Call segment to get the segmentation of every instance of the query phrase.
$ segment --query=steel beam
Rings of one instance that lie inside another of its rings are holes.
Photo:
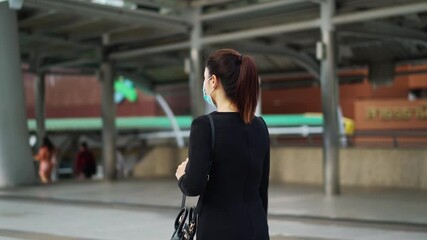
[[[19,26],[21,27],[25,27],[25,26],[30,24],[34,22],[34,21],[38,21],[38,20],[47,18],[55,14],[57,14],[57,11],[55,10],[49,10],[49,11],[36,14],[32,16],[25,19],[19,21]]]
[[[242,31],[234,33],[226,34],[222,34],[213,36],[203,37],[200,40],[200,44],[205,45],[213,44],[237,40],[241,39],[252,38],[260,36],[275,35],[282,33],[300,31],[307,29],[311,29],[320,26],[320,20],[316,19],[317,20],[312,20],[298,23],[294,24],[287,24],[278,26],[259,29],[250,30]],[[144,55],[154,54],[171,51],[186,49],[190,47],[190,41],[184,41],[186,42],[181,42],[151,47],[115,52],[110,54],[110,58],[115,60],[136,57]]]
[[[421,3],[417,3],[401,4],[396,6],[388,7],[377,9],[363,11],[355,13],[351,13],[339,15],[332,18],[332,23],[336,25],[340,25],[353,23],[360,22],[364,22],[372,20],[380,19],[397,16],[401,16],[409,14],[418,13],[427,11],[427,2],[423,2]]]
[[[102,21],[102,18],[98,17],[93,17],[93,18],[81,20],[75,21],[69,24],[62,24],[61,26],[50,28],[47,30],[50,32],[58,32],[67,30],[84,26]]]
[[[269,45],[252,42],[243,42],[232,46],[237,49],[238,49],[244,52],[255,54],[259,54],[278,55],[283,56],[289,59],[298,65],[305,69],[317,79],[321,78],[320,77],[320,66],[318,61],[307,54],[303,52],[300,52],[287,46]]]
[[[130,0],[128,1],[136,4],[140,4],[148,7],[159,8],[161,7],[161,4],[159,3],[153,2],[155,1],[139,0]]]
[[[322,106],[324,120],[323,127],[324,131],[323,136],[323,161],[324,191],[327,196],[337,195],[340,193],[339,176],[339,119],[337,108],[339,105],[338,84],[337,67],[337,47],[335,29],[332,19],[335,13],[335,0],[326,0],[321,3],[321,36],[324,54],[321,60],[321,84]]]
[[[90,49],[96,47],[97,45],[88,44],[84,43],[79,43],[74,41],[70,41],[70,40],[57,37],[48,36],[40,34],[30,34],[22,32],[19,34],[21,38],[28,39],[33,39],[33,40],[49,42],[55,44],[62,44],[71,46],[76,48],[85,49]]]
[[[81,34],[74,34],[70,36],[70,40],[76,41],[80,41],[93,38],[100,38],[104,35],[107,34],[111,35],[112,34],[117,33],[131,29],[133,29],[137,27],[140,28],[144,26],[139,23],[135,24],[130,24],[126,26],[110,26],[108,30],[106,31],[102,29],[99,29],[99,31],[94,31]]]
[[[42,59],[52,56],[59,58],[66,59],[75,59],[85,53],[85,49],[81,52],[76,50],[71,47],[58,49],[46,47],[46,46],[50,46],[47,43],[45,47],[43,47],[37,48],[25,46],[25,48],[21,49],[21,54],[24,53],[30,55],[35,51],[38,52],[39,57]],[[23,58],[23,62],[28,60]]]
[[[302,31],[316,28],[320,26],[320,19],[314,19],[312,20],[308,20],[295,23],[287,24],[283,24],[266,27],[259,28],[255,29],[238,31],[230,33],[218,34],[211,36],[207,36],[202,38],[202,44],[206,45],[233,41],[237,40],[241,40],[245,39],[258,37],[262,36],[263,37],[281,34],[286,33]]]
[[[85,2],[72,0],[63,0],[59,1],[53,0],[26,0],[23,5],[38,8],[55,9],[61,11],[68,11],[66,12],[81,15],[85,15],[101,17],[116,21],[147,24],[154,24],[159,27],[171,29],[181,29],[185,32],[189,26],[187,22],[178,17],[166,16],[146,11],[129,9],[97,4],[89,2]]]
[[[180,50],[187,49],[190,47],[190,42],[179,42],[181,43],[176,43],[158,46],[145,48],[130,50],[119,52],[113,53],[109,55],[109,58],[113,60],[117,60],[124,59],[141,56],[146,55],[155,54],[164,52]]]
[[[260,37],[272,36],[287,33],[297,32],[319,28],[321,20],[319,19],[313,19],[294,23],[288,23],[272,26],[221,34],[216,34],[212,36],[208,36],[202,37],[201,42],[202,45],[208,45]],[[366,21],[407,14],[423,12],[427,12],[427,3],[415,3],[372,10],[368,10],[361,12],[345,14],[333,17],[332,22],[336,25],[341,25]],[[112,59],[121,59],[129,57],[134,57],[148,53],[158,53],[183,49],[189,47],[189,42],[181,42],[179,43],[167,44],[160,46],[151,47],[140,49],[128,50],[130,51],[112,53]]]
[[[390,40],[402,42],[408,42],[425,46],[427,47],[427,35],[425,32],[399,26],[391,24],[384,22],[377,22],[371,21],[364,24],[360,26],[354,26],[352,25],[344,28],[340,28],[339,33],[341,35],[350,35],[369,38],[373,38],[385,40]]]
[[[81,76],[92,77],[96,74],[96,70],[95,69],[91,71],[87,70],[83,71],[79,69],[80,70],[73,72],[75,71],[70,72],[66,71],[48,71],[44,72],[45,77],[47,75],[67,76]],[[32,74],[34,72],[28,71],[23,71],[23,73],[28,73]]]
[[[255,29],[239,31],[231,33],[219,34],[212,36],[205,37],[201,40],[203,44],[212,44],[250,38],[255,38],[255,37],[276,35],[286,33],[304,31],[304,30],[313,29],[320,27],[320,19],[314,19],[288,24],[283,24]],[[403,5],[371,10],[367,10],[362,12],[345,14],[333,17],[332,22],[336,25],[340,25],[366,21],[413,13],[423,12],[427,12],[427,3],[413,3],[411,4]]]
[[[417,39],[413,39],[408,36],[387,35],[380,32],[372,32],[352,30],[345,30],[341,31],[340,29],[339,34],[341,36],[348,36],[361,38],[374,39],[381,40],[380,42],[376,42],[372,41],[370,43],[362,42],[357,42],[348,44],[347,46],[370,46],[366,44],[375,44],[380,46],[384,44],[384,41],[393,41],[403,43],[401,42],[412,44],[421,45],[425,47],[427,47],[427,42]]]
[[[201,20],[204,21],[210,21],[232,17],[238,17],[239,15],[250,14],[258,12],[273,10],[279,7],[282,7],[294,4],[306,2],[311,2],[308,0],[278,0],[280,1],[275,1],[266,3],[249,5],[249,6],[237,8],[237,9],[228,10],[215,12],[216,13],[205,14],[201,16]]]
[[[191,1],[191,6],[194,7],[203,7],[217,5],[225,4],[238,1],[239,0],[197,0],[192,2]]]
[[[217,34],[214,36],[205,37],[201,40],[203,44],[211,44],[257,37],[262,36],[267,36],[300,31],[316,28],[320,26],[320,19],[316,19],[288,24],[284,24],[256,29],[239,31],[231,33]],[[339,25],[372,20],[395,16],[398,15],[414,13],[427,11],[427,3],[419,3],[417,4],[399,5],[399,6],[383,8],[384,9],[367,10],[363,12],[355,13],[351,13],[333,17],[332,21],[335,25]]]
[[[80,59],[76,60],[73,60],[69,61],[59,62],[52,64],[41,66],[40,70],[43,71],[49,70],[53,68],[66,67],[75,67],[80,65],[89,64],[94,64],[99,63],[99,60],[93,59]]]
[[[123,33],[125,29],[118,29],[117,31],[113,31],[108,33],[111,37],[111,41],[110,43],[111,45],[122,44],[135,43],[139,44],[144,45],[147,43],[156,42],[159,40],[170,38],[173,38],[177,36],[181,36],[185,34],[179,31],[169,31],[155,32],[150,34],[144,35],[140,35],[125,37],[120,37],[121,33]],[[138,27],[133,27],[136,29],[142,27],[140,26],[136,26]]]

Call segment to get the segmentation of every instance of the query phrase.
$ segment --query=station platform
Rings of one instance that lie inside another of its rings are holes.
[[[294,185],[279,185],[271,184],[269,190],[269,216],[274,217],[286,217],[317,218],[344,220],[380,222],[387,223],[399,223],[427,225],[427,191],[420,191],[388,189],[344,188],[340,196],[334,197],[326,197],[323,193],[321,187]],[[69,181],[43,185],[0,190],[0,197],[62,201],[69,201],[87,203],[109,204],[161,208],[178,209],[181,202],[181,195],[176,182],[172,179],[159,179],[155,180],[131,180],[114,182],[98,181]],[[189,198],[189,205],[194,204],[198,198]]]
[[[427,239],[427,192],[420,191],[391,189],[373,189],[343,188],[342,194],[336,197],[325,197],[320,187],[293,185],[279,185],[271,184],[269,194],[269,211],[270,233],[273,240],[290,239]],[[174,179],[152,179],[150,180],[131,180],[111,182],[103,181],[67,181],[44,185],[22,187],[10,189],[0,189],[0,201],[5,209],[8,203],[12,207],[17,203],[27,204],[31,210],[30,204],[41,203],[45,207],[57,207],[59,211],[69,206],[89,208],[96,211],[107,210],[131,211],[132,213],[121,216],[136,224],[132,218],[138,211],[156,213],[164,213],[168,215],[159,222],[166,222],[161,226],[167,230],[164,236],[152,234],[159,238],[138,238],[142,239],[164,239],[169,233],[172,228],[172,223],[180,205],[181,194]],[[361,228],[366,229],[360,232],[356,231],[349,235],[348,231],[336,232],[331,235],[331,226],[341,226],[334,229]],[[1,223],[2,210],[0,206],[0,236],[17,236],[12,233],[8,235],[6,231],[11,231],[5,224]],[[302,223],[316,225],[315,231],[311,233],[303,232]],[[194,204],[198,198],[190,198],[188,205]],[[64,212],[62,218],[72,218],[72,211],[69,216]],[[145,220],[154,224],[155,219]],[[51,237],[46,239],[68,239]],[[368,233],[376,238],[366,237]],[[391,229],[392,233],[383,230]],[[375,234],[369,231],[380,231]],[[124,239],[134,239],[132,236]],[[79,239],[93,239],[91,238],[75,238]],[[97,239],[110,239],[102,237]],[[127,224],[118,222],[117,224]]]

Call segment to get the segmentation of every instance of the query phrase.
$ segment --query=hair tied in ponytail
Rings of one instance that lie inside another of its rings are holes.
[[[216,51],[207,58],[206,67],[210,75],[216,75],[221,83],[227,98],[236,105],[242,119],[246,124],[250,124],[253,119],[259,95],[259,81],[257,69],[254,61],[252,57],[248,55],[244,56],[244,55],[232,49],[222,49]]]
[[[240,65],[241,64],[243,59],[243,55],[240,55],[239,60]]]

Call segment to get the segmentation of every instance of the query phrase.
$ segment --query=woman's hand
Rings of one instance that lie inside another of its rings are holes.
[[[186,166],[187,164],[189,159],[187,158],[184,162],[179,165],[176,171],[175,175],[178,181],[185,173]]]

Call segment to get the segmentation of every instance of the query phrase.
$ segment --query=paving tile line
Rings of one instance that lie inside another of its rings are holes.
[[[415,222],[407,222],[384,220],[363,219],[351,218],[333,217],[313,215],[303,214],[281,214],[269,213],[267,217],[271,220],[276,220],[308,222],[324,224],[356,225],[372,228],[381,229],[392,229],[396,230],[401,229],[419,232],[427,232],[427,224]],[[137,210],[153,212],[160,212],[169,213],[172,211],[178,211],[179,206],[149,204],[137,203],[130,203],[106,201],[82,200],[35,196],[30,196],[7,194],[0,195],[0,200],[14,200],[26,202],[31,202],[46,203],[58,205],[77,206],[82,207],[103,209],[105,208],[112,209],[133,211]]]
[[[339,239],[326,238],[322,238],[316,237],[317,238],[307,237],[303,237],[287,236],[272,236],[271,235],[270,240],[341,240]]]
[[[100,239],[78,238],[66,236],[44,233],[29,231],[16,230],[6,229],[0,229],[0,236],[13,238],[25,240],[102,240]]]
[[[103,239],[99,239],[75,237],[64,236],[52,234],[44,233],[29,231],[16,230],[6,229],[0,229],[0,236],[5,237],[14,238],[24,240],[101,240]],[[322,238],[318,238],[296,237],[282,236],[278,235],[280,236],[271,236],[270,240],[336,240],[338,239]]]
[[[286,214],[280,214],[268,213],[269,220],[279,220],[296,221],[308,223],[329,225],[330,224],[348,226],[355,226],[376,229],[400,230],[407,231],[409,230],[415,232],[427,233],[427,224],[421,223],[406,222],[394,221],[381,220],[363,219],[350,218],[334,217],[322,216],[308,215]]]

